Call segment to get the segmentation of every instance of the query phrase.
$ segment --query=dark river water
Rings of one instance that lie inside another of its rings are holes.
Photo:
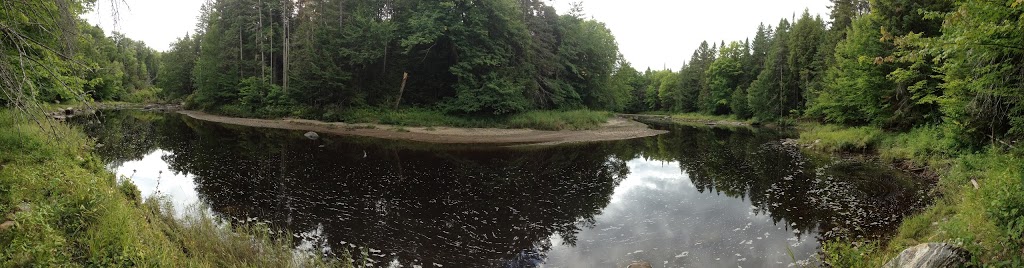
[[[671,125],[654,126],[672,131],[666,135],[625,141],[514,149],[480,146],[435,145],[344,136],[327,136],[317,141],[305,139],[300,132],[241,127],[198,121],[176,114],[129,111],[105,111],[92,118],[80,119],[78,123],[103,146],[97,150],[113,171],[132,180],[146,196],[163,195],[178,208],[204,204],[202,211],[233,222],[262,222],[291,231],[297,238],[296,247],[337,254],[366,252],[375,267],[624,267],[634,261],[647,261],[655,267],[785,267],[813,259],[823,241],[839,238],[883,238],[893,232],[903,217],[925,203],[927,186],[909,175],[870,161],[806,155],[779,142],[787,136],[766,130],[701,128]]]

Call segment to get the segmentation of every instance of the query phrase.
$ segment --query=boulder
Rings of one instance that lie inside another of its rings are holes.
[[[314,132],[308,132],[304,134],[305,137],[311,140],[318,140],[320,137],[318,133]]]
[[[904,251],[895,258],[884,265],[883,268],[930,268],[961,267],[965,266],[970,258],[969,253],[964,249],[944,243],[928,243],[912,247]]]
[[[13,220],[8,220],[1,223],[0,224],[0,232],[6,231],[11,228],[16,224]]]
[[[643,261],[638,261],[630,264],[627,268],[652,268],[652,266],[649,262]]]

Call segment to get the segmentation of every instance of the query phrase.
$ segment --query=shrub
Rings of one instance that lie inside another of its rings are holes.
[[[866,152],[874,150],[879,144],[885,136],[884,132],[880,129],[872,127],[862,127],[848,128],[832,125],[827,125],[823,126],[815,126],[800,133],[800,142],[811,146],[816,149],[828,152]]]
[[[902,160],[906,160],[910,161],[917,166],[946,166],[946,163],[939,163],[950,158],[955,154],[954,144],[945,133],[943,128],[930,126],[916,128],[906,133],[893,136],[882,143],[884,149],[879,152],[882,158],[889,161]]]
[[[288,99],[282,90],[280,86],[268,82],[267,79],[255,77],[250,77],[241,81],[239,85],[239,101],[241,105],[254,107],[263,106],[271,106],[288,104]]]
[[[160,102],[158,96],[162,90],[158,88],[150,88],[134,91],[124,96],[123,100],[126,102],[135,103],[153,103]]]
[[[585,110],[576,110],[572,111],[534,111],[517,114],[510,117],[507,121],[508,126],[512,128],[528,128],[542,130],[565,130],[569,129],[574,130],[595,129],[607,121],[611,114],[607,112],[600,112]]]
[[[317,255],[303,256],[292,248],[292,236],[288,234],[274,235],[266,226],[230,225],[216,220],[199,210],[179,216],[166,202],[152,198],[140,203],[140,193],[130,181],[115,179],[91,151],[92,141],[83,133],[64,124],[41,118],[37,121],[23,118],[27,116],[0,109],[0,212],[13,214],[16,225],[10,230],[0,231],[0,267],[56,267],[60,266],[143,267],[333,267],[340,264],[327,262]]]

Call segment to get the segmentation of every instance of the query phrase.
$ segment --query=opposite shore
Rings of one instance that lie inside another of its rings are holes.
[[[654,136],[666,133],[668,131],[652,129],[643,123],[623,118],[613,117],[593,130],[561,130],[557,131],[526,129],[478,128],[444,127],[412,127],[366,123],[356,124],[299,119],[261,119],[224,116],[205,113],[200,111],[183,110],[178,112],[192,118],[205,121],[244,126],[316,132],[339,135],[349,135],[398,140],[445,144],[535,145],[542,146],[572,143],[623,140]]]

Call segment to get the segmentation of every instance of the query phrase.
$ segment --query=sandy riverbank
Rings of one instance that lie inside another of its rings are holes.
[[[447,144],[506,144],[529,145],[550,145],[585,142],[623,140],[653,136],[667,133],[667,131],[650,129],[647,125],[632,120],[614,117],[597,129],[585,130],[546,131],[527,129],[467,128],[437,127],[405,127],[377,124],[358,124],[336,123],[297,119],[264,119],[242,118],[214,115],[198,111],[178,111],[180,113],[199,120],[228,124],[256,127],[308,131],[312,131],[325,134],[364,136],[387,139]]]

